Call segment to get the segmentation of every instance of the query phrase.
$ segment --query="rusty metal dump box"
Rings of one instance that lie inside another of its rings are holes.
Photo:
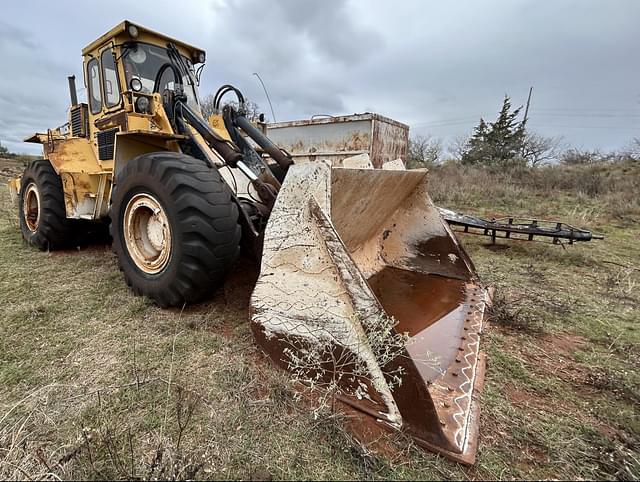
[[[302,162],[326,159],[331,161],[333,166],[340,166],[343,159],[362,154],[368,154],[374,167],[379,168],[386,162],[406,157],[408,144],[409,126],[375,113],[365,113],[345,116],[312,118],[312,119],[267,124],[267,135],[275,144],[289,152],[296,162]]]

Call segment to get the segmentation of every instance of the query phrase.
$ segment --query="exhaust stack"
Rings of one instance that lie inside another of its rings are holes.
[[[71,106],[74,107],[78,105],[77,94],[76,86],[75,81],[75,75],[68,76],[69,91],[70,93]]]

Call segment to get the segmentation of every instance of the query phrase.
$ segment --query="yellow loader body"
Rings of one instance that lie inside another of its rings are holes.
[[[227,84],[217,92],[215,113],[206,119],[199,105],[195,64],[204,62],[204,51],[126,21],[88,45],[83,51],[88,103],[77,103],[74,80],[70,78],[71,106],[68,125],[32,135],[25,141],[43,144],[44,159],[29,164],[22,179],[11,180],[10,190],[19,207],[22,234],[30,244],[46,250],[69,246],[82,225],[71,221],[109,219],[114,249],[127,282],[138,294],[149,296],[162,306],[179,306],[199,300],[222,283],[244,244],[261,247],[261,272],[251,298],[251,327],[257,342],[273,361],[310,385],[326,387],[339,400],[371,418],[379,426],[408,433],[421,445],[466,463],[472,463],[477,446],[478,413],[476,395],[484,377],[480,339],[491,294],[481,285],[470,260],[428,197],[426,172],[388,169],[398,154],[405,152],[409,127],[374,114],[341,118],[349,133],[348,139],[321,138],[324,152],[313,148],[296,157],[272,142],[247,118],[242,94]],[[282,140],[297,136],[299,124],[280,125]],[[237,94],[239,109],[221,103],[222,96],[232,91]],[[319,133],[337,133],[328,120],[313,122]],[[354,168],[382,165],[383,169]]]

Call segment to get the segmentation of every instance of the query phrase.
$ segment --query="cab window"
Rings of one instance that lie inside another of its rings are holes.
[[[87,74],[89,89],[89,96],[91,113],[96,114],[100,112],[102,103],[100,85],[99,67],[97,59],[91,59],[87,65]]]
[[[171,90],[175,89],[175,76],[174,71],[171,67],[172,62],[168,55],[166,48],[142,43],[130,44],[122,57],[127,86],[131,86],[131,82],[133,78],[139,79],[141,86],[140,92],[149,94],[157,92],[161,94],[167,89]],[[192,63],[187,57],[181,57],[187,68],[182,82],[187,98],[187,103],[192,109],[199,110],[199,103],[196,91],[196,81]],[[162,69],[161,79],[158,77]]]
[[[103,78],[103,83],[105,106],[108,108],[116,106],[120,104],[120,89],[113,53],[112,49],[107,49],[101,54],[101,59]]]

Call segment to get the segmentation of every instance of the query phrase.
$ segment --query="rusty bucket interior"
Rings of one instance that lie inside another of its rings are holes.
[[[356,383],[346,384],[338,395],[341,400],[385,426],[409,433],[419,445],[465,463],[473,463],[477,446],[478,415],[476,393],[482,383],[484,366],[479,344],[490,294],[479,282],[473,265],[427,195],[427,171],[381,170],[333,168],[321,163],[293,166],[283,185],[266,230],[261,272],[252,297],[252,329],[258,343],[277,364],[291,370],[291,362],[286,359],[293,347],[303,347],[290,340],[306,340],[309,347],[327,342],[332,353],[350,351],[366,368],[366,374]],[[404,334],[406,343],[393,359],[381,357],[374,327],[379,328],[379,319],[388,320],[395,335]],[[353,388],[366,386],[364,395]]]

